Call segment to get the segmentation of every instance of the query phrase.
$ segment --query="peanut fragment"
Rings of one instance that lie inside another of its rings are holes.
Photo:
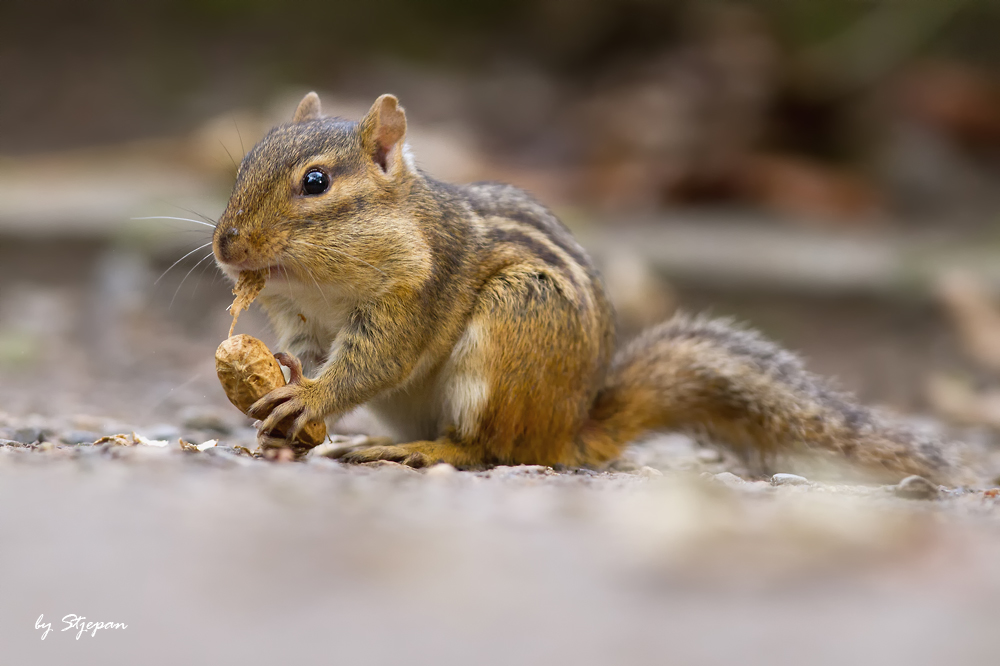
[[[235,298],[230,310],[233,319],[228,337],[232,337],[240,312],[249,308],[250,304],[255,300],[265,285],[267,276],[265,270],[257,271],[242,271],[232,292]]]

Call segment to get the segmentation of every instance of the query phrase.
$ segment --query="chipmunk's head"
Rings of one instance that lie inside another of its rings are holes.
[[[395,96],[382,94],[360,122],[321,116],[319,96],[311,92],[299,103],[291,123],[275,127],[245,156],[239,168],[233,193],[214,233],[213,250],[219,265],[232,277],[245,270],[270,269],[271,274],[304,283],[349,284],[358,288],[379,284],[400,271],[412,259],[414,247],[421,247],[408,196],[419,176],[405,143],[406,117]]]

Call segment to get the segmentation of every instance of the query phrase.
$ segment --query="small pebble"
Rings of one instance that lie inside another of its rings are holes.
[[[703,448],[698,450],[696,455],[698,460],[703,463],[717,463],[722,461],[722,454],[717,450],[709,448]]]
[[[100,434],[91,431],[81,430],[72,430],[60,436],[60,440],[64,443],[70,445],[85,445],[92,444],[97,440],[101,438]]]
[[[637,475],[648,478],[662,477],[663,473],[659,470],[649,466],[643,466],[637,471]]]
[[[426,476],[435,477],[445,477],[452,476],[458,471],[455,467],[447,463],[439,463],[427,468],[424,472]]]
[[[926,500],[937,499],[940,495],[940,490],[938,486],[921,476],[914,475],[905,478],[896,485],[891,487],[895,495],[899,497],[909,499]]]
[[[729,472],[723,472],[718,474],[712,475],[711,479],[726,485],[742,485],[746,483],[743,479]]]
[[[29,427],[21,428],[14,431],[13,439],[23,444],[31,444],[43,441],[44,437],[44,434],[41,428]]]
[[[808,479],[802,476],[788,473],[780,473],[772,475],[771,479],[771,485],[775,486],[790,485],[807,485],[810,483]]]
[[[207,455],[222,459],[233,463],[237,465],[251,465],[257,461],[253,457],[245,455],[240,451],[232,447],[224,446],[216,446],[207,449],[205,452]]]

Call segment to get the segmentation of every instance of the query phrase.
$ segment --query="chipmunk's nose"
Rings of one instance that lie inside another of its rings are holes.
[[[241,253],[235,245],[234,241],[239,237],[240,233],[237,228],[230,228],[220,232],[216,239],[216,256],[221,262],[228,263],[234,263],[243,257],[237,256],[241,254],[246,255],[245,248]]]

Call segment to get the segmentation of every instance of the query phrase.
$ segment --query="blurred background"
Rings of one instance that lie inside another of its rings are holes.
[[[417,162],[438,178],[460,182],[495,178],[525,187],[555,210],[599,260],[617,309],[623,338],[682,309],[736,317],[804,355],[808,365],[870,403],[885,405],[962,439],[1000,464],[1000,4],[992,0],[480,0],[282,1],[237,0],[1,0],[0,5],[0,439],[53,445],[22,465],[0,464],[0,557],[4,562],[0,647],[16,644],[14,663],[112,663],[127,648],[147,663],[218,661],[310,663],[285,647],[297,644],[355,662],[558,663],[735,663],[995,663],[998,591],[995,492],[901,507],[880,495],[783,490],[728,477],[710,486],[653,482],[679,465],[637,447],[639,475],[559,474],[533,468],[435,476],[395,469],[345,469],[328,460],[277,466],[227,455],[173,456],[143,467],[151,447],[64,447],[135,429],[151,439],[253,445],[255,430],[226,400],[216,379],[212,352],[228,331],[230,289],[210,258],[210,225],[223,211],[241,155],[273,124],[286,121],[305,92],[318,90],[326,113],[358,119],[380,93],[395,93],[405,107]],[[42,644],[29,627],[40,612],[51,622],[70,612],[134,624],[132,630],[77,643],[57,633]],[[728,472],[733,461],[685,440],[665,439],[662,449],[682,448],[687,471]],[[238,329],[275,343],[263,317],[253,307]],[[341,429],[355,433],[370,425],[355,415]]]
[[[223,335],[228,290],[203,248],[211,229],[192,221],[131,219],[159,215],[211,221],[222,212],[239,158],[271,125],[286,120],[305,91],[318,90],[327,113],[358,118],[380,92],[394,92],[408,109],[411,142],[421,166],[445,180],[505,180],[527,188],[558,212],[598,256],[621,314],[624,336],[681,308],[737,316],[806,355],[812,367],[868,400],[906,411],[934,411],[958,422],[1000,426],[1000,412],[989,404],[1000,361],[992,297],[1000,278],[1000,44],[1000,6],[987,0],[674,2],[647,0],[544,0],[333,2],[297,7],[269,0],[48,2],[43,16],[32,3],[8,0],[0,5],[0,366],[5,404],[22,412],[95,411],[138,421],[164,419],[191,400],[222,404],[210,372],[202,384],[210,343]],[[268,338],[257,319],[248,330]],[[107,392],[88,390],[107,377]]]

